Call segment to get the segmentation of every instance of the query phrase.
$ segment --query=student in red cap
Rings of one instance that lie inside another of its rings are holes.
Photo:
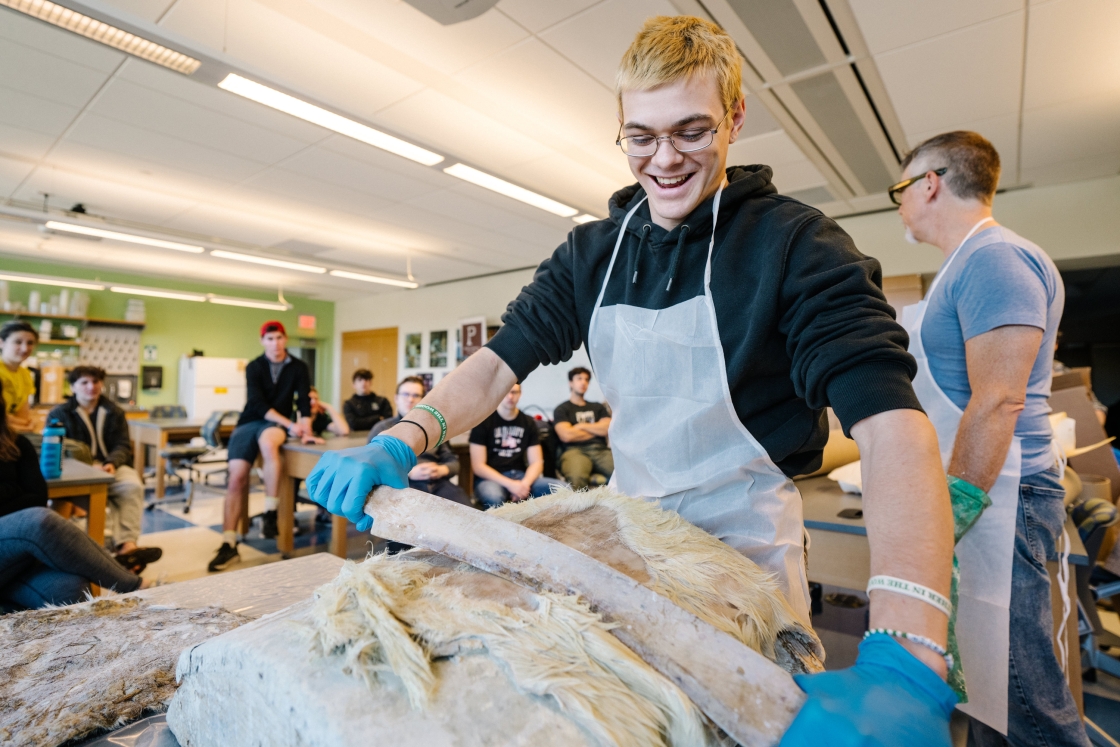
[[[250,470],[258,455],[263,457],[263,471],[266,493],[262,532],[265,538],[277,536],[278,493],[282,472],[279,450],[290,435],[308,442],[314,440],[310,425],[310,375],[306,363],[288,354],[286,330],[280,321],[267,321],[260,327],[260,339],[265,352],[246,366],[247,396],[246,404],[228,444],[229,476],[223,523],[223,544],[209,565],[210,572],[222,570],[240,559],[237,549],[237,527],[249,486]]]

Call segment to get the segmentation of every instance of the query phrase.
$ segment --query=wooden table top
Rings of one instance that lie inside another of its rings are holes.
[[[368,441],[368,435],[364,433],[357,436],[336,437],[326,438],[324,444],[303,444],[297,439],[291,439],[282,446],[282,450],[301,453],[321,454],[330,451],[357,447],[366,445]]]
[[[58,478],[46,480],[49,488],[77,485],[106,484],[113,482],[116,477],[98,468],[73,459],[68,458],[63,460],[62,475]]]

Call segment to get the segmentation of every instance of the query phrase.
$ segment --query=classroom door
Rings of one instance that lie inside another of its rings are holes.
[[[396,327],[346,332],[342,332],[342,343],[340,383],[341,402],[353,395],[352,376],[354,371],[361,368],[368,368],[374,374],[373,391],[382,396],[386,397],[392,402],[396,384],[398,355],[398,330]]]

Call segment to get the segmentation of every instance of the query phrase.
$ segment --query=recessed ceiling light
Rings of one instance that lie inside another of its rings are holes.
[[[189,76],[199,68],[200,61],[151,41],[46,0],[0,0],[0,6],[4,6],[126,53]]]
[[[147,296],[194,302],[203,302],[207,300],[207,295],[175,292],[144,288],[121,286],[111,286],[110,291],[118,293]]]
[[[327,272],[327,268],[299,263],[220,250],[211,250],[211,256],[227,259],[278,267],[312,273],[323,274]]]
[[[281,311],[287,311],[290,307],[284,304],[277,302],[260,301],[248,299],[228,298],[210,295],[208,299],[210,303],[222,305],[234,306]]]
[[[418,283],[410,281],[406,281],[383,277],[341,270],[331,270],[329,274],[336,277],[340,277],[375,283],[383,284],[412,289],[419,287]]]
[[[333,131],[428,166],[443,162],[443,156],[377,130],[238,75],[231,73],[217,85],[223,89]]]
[[[573,222],[579,224],[583,224],[595,221],[600,219],[590,214],[582,214],[576,216],[572,218]]]
[[[64,223],[57,221],[47,221],[44,226],[50,230],[96,237],[149,246],[193,253],[204,253],[204,248],[200,246],[190,245],[143,236],[112,231],[75,224]]]
[[[562,217],[571,217],[577,214],[578,210],[536,193],[461,163],[443,169],[445,173],[456,177]]]
[[[16,274],[0,274],[0,280],[18,282],[32,284],[36,284],[92,290],[105,290],[104,284],[82,282],[70,280],[66,280],[44,276]]]

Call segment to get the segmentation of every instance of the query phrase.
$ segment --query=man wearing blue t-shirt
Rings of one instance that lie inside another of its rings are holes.
[[[1040,248],[994,221],[991,206],[1000,175],[999,153],[977,133],[959,131],[940,135],[921,144],[903,161],[903,181],[890,188],[910,240],[940,247],[945,259],[924,300],[902,312],[919,370],[913,387],[937,431],[955,508],[991,502],[971,528],[958,527],[960,578],[956,626],[968,698],[960,708],[970,716],[971,742],[977,745],[1089,745],[1062,668],[1079,665],[1075,650],[1064,665],[1055,653],[1047,560],[1055,560],[1070,540],[1064,536],[1063,492],[1048,419],[1053,348],[1064,303],[1064,286],[1055,265]]]

